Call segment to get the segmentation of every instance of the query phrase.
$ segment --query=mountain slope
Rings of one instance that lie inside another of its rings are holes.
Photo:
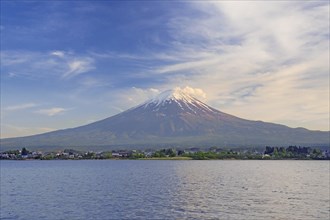
[[[239,118],[219,111],[211,107],[189,95],[184,93],[179,89],[174,89],[162,93],[158,96],[136,107],[111,117],[83,126],[75,128],[56,131],[38,135],[16,138],[10,138],[1,140],[1,148],[22,146],[26,146],[31,148],[50,147],[94,147],[98,148],[131,147],[184,146],[252,146],[278,145],[282,146],[293,145],[322,145],[329,146],[329,132],[313,131],[301,128],[292,128],[282,125],[257,121],[252,121]]]

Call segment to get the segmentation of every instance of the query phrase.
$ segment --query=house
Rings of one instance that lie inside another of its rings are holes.
[[[113,152],[112,153],[112,157],[121,157],[121,155],[119,153]]]
[[[263,153],[262,158],[269,158],[272,157],[268,154],[264,154]]]
[[[124,151],[121,151],[117,152],[112,152],[112,157],[123,157],[121,158],[125,157],[128,157],[132,154],[130,152]]]

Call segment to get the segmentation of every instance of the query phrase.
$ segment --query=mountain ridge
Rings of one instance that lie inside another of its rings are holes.
[[[304,128],[291,128],[287,126],[273,123],[243,119],[220,111],[183,92],[179,87],[173,90],[168,90],[149,100],[137,106],[115,115],[93,123],[73,128],[59,130],[37,135],[22,137],[1,139],[1,148],[10,148],[16,146],[24,146],[32,148],[49,147],[69,147],[73,148],[86,147],[97,147],[109,149],[122,146],[138,147],[189,146],[193,147],[212,146],[264,146],[268,145],[273,146],[280,146],[299,145],[303,146],[318,145],[329,145],[329,138],[330,132],[316,131],[311,131]]]

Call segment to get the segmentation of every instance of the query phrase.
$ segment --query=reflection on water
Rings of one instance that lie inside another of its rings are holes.
[[[1,161],[1,219],[213,219],[329,219],[330,209],[329,186],[329,161],[114,161]]]
[[[328,218],[329,214],[329,162],[291,161],[206,161],[196,161],[193,167],[188,163],[182,166],[178,166],[176,174],[180,177],[180,189],[177,203],[179,203],[181,208],[191,216],[198,218],[202,218],[206,216],[213,218],[234,219],[268,219],[272,218],[285,219],[319,219]]]

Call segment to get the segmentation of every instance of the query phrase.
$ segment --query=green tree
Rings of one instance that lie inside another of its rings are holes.
[[[287,157],[286,153],[286,149],[284,147],[280,147],[279,152],[281,157],[283,158]]]
[[[29,151],[24,147],[23,146],[21,153],[21,155],[28,155],[29,153]]]
[[[167,149],[166,154],[167,155],[170,157],[175,157],[176,155],[176,151],[175,150],[170,148],[171,149]]]
[[[315,158],[321,158],[322,157],[322,153],[320,149],[315,149],[317,148],[313,149],[312,153],[312,157]]]
[[[273,154],[275,158],[278,158],[279,156],[278,149],[279,148],[275,147]]]

